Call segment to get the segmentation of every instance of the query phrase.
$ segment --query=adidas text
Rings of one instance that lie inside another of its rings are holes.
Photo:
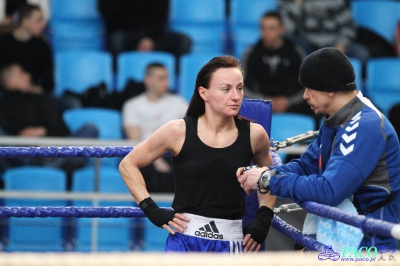
[[[209,238],[214,239],[218,239],[222,240],[223,239],[223,235],[221,234],[219,234],[211,232],[199,231],[195,231],[195,235],[201,237]]]

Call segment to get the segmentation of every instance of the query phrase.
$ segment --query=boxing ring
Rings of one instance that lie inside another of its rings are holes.
[[[23,252],[0,252],[0,266],[12,266],[29,265],[33,266],[60,265],[69,265],[73,266],[86,265],[116,265],[120,266],[127,265],[202,265],[267,265],[305,265],[309,266],[322,264],[317,256],[330,248],[306,235],[277,215],[275,215],[271,225],[277,232],[307,248],[310,252],[295,251],[263,252],[240,256],[232,256],[228,254],[202,254],[194,253],[184,254],[141,252],[82,252],[37,253]],[[56,145],[51,138],[41,139],[35,139],[30,143],[22,141],[18,138],[3,138],[2,145],[15,145],[8,147],[0,147],[0,158],[31,157],[47,157],[51,158],[64,157],[95,157],[95,167],[99,167],[99,158],[125,157],[137,144],[125,142],[111,144],[106,141],[98,143],[85,139],[78,140],[79,144],[72,144],[64,147],[68,141]],[[109,218],[121,219],[146,217],[138,207],[99,206],[94,203],[94,207],[64,206],[44,206],[26,207],[18,206],[14,207],[0,206],[0,219],[17,218],[62,218],[73,219],[88,218],[93,220]],[[366,234],[380,234],[384,236],[400,239],[400,225],[369,219],[364,216],[350,214],[340,210],[313,202],[305,202],[300,206],[293,204],[281,205],[274,209],[275,214],[295,212],[301,210],[358,227]],[[271,125],[272,103],[268,101],[248,99],[244,99],[241,109],[240,114],[262,125],[270,136]],[[131,195],[101,195],[95,193],[90,195],[77,195],[77,199],[89,199],[96,203],[100,200],[132,200]],[[307,136],[289,138],[282,143],[277,143],[276,147],[280,148],[294,143],[315,136],[314,132],[308,132]],[[30,198],[35,196],[33,191],[14,193],[0,192],[0,196]],[[46,198],[70,198],[69,194],[46,192]],[[293,147],[285,147],[285,152],[295,154],[301,154],[305,148]],[[387,261],[375,261],[372,265],[398,265],[398,261],[385,259]],[[341,261],[323,260],[324,265],[341,265]],[[356,265],[371,265],[371,261],[358,261]],[[255,213],[254,208],[259,205],[245,206]],[[41,147],[26,147],[30,145]],[[269,235],[271,240],[271,229]],[[400,254],[397,259],[400,260]],[[76,143],[76,139],[72,142]]]
[[[12,217],[27,218],[42,217],[40,218],[51,217],[96,218],[122,218],[145,217],[144,213],[137,207],[71,207],[0,207],[0,217],[7,218]],[[124,146],[116,147],[82,147],[0,147],[0,158],[13,157],[50,157],[54,158],[61,157],[90,157],[101,158],[124,157],[135,147]],[[368,219],[364,216],[351,214],[338,209],[313,202],[307,201],[300,206],[306,211],[313,214],[338,221],[346,224],[360,228],[366,234],[375,234],[387,237],[392,237],[400,240],[400,225],[373,219]],[[280,232],[312,251],[322,251],[327,247],[309,237],[301,234],[299,230],[286,223],[278,217],[275,216],[271,225]],[[290,211],[290,206],[282,206],[275,208],[275,212]]]

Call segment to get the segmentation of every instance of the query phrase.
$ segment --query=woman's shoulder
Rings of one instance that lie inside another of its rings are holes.
[[[250,130],[251,138],[254,139],[264,138],[267,137],[268,139],[268,135],[264,127],[257,123],[251,122],[250,123]]]
[[[165,124],[163,126],[165,133],[170,134],[174,136],[185,136],[186,124],[184,120],[185,119],[174,119],[172,120],[171,120]]]

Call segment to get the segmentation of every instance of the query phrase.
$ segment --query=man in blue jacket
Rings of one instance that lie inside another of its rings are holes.
[[[399,224],[400,206],[400,153],[398,137],[393,127],[387,118],[366,98],[356,88],[354,70],[348,58],[336,48],[322,48],[310,54],[302,63],[299,74],[299,82],[305,87],[304,98],[316,114],[324,116],[325,120],[321,127],[317,137],[301,157],[281,166],[273,167],[253,168],[243,173],[242,169],[238,169],[237,174],[240,182],[247,193],[257,190],[257,181],[259,185],[258,193],[270,191],[270,193],[279,197],[290,198],[296,202],[312,201],[335,207],[353,194],[353,202],[359,212],[367,217]],[[398,243],[396,239],[373,235],[365,235],[359,245],[368,247],[385,245],[389,248],[397,249]],[[276,170],[276,174],[268,179],[268,170]]]

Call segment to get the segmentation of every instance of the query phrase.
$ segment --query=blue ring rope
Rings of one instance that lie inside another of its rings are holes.
[[[66,207],[33,207],[29,208],[17,207],[0,207],[0,217],[96,217],[144,217],[140,209],[113,207],[92,208]],[[0,147],[0,157],[96,157],[100,158],[107,157],[124,157],[135,148],[130,146],[104,147],[87,147],[83,146],[81,147]],[[345,212],[336,208],[313,202],[307,201],[302,204],[302,208],[311,213],[351,225],[362,229],[365,234],[375,234],[388,237],[393,237],[391,231],[396,224],[370,218],[368,219],[362,215],[356,215]],[[274,218],[273,226],[279,231],[286,235],[285,231],[288,227],[279,222],[280,219]],[[321,246],[313,246],[305,240],[298,238],[296,242],[302,244],[312,250],[321,250]],[[294,230],[291,231],[297,237],[299,232]],[[68,216],[49,216],[51,215],[70,215]]]
[[[63,218],[107,218],[123,218],[146,217],[146,216],[140,208],[136,207],[76,207],[72,206],[66,207],[50,207],[44,206],[42,207],[0,207],[0,217],[8,218],[12,217],[23,218],[33,218],[37,217],[42,218],[54,217]],[[298,243],[311,250],[319,251],[323,251],[326,246],[310,237],[304,235],[298,230],[275,215],[271,225],[277,230]]]

